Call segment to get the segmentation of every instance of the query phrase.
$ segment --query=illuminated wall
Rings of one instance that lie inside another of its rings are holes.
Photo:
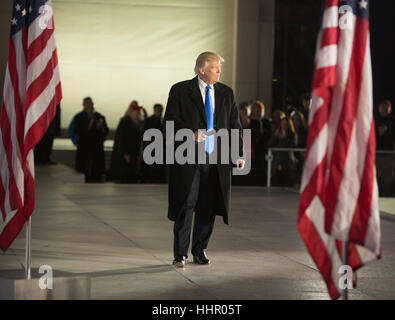
[[[221,81],[234,87],[235,83],[235,76],[237,1],[233,0],[149,0],[145,1],[127,0],[52,0],[54,12],[56,36],[63,92],[62,109],[62,128],[67,127],[73,115],[81,110],[82,97],[92,96],[98,111],[105,115],[110,128],[115,129],[120,118],[124,113],[130,101],[136,98],[151,114],[153,104],[158,102],[166,104],[169,89],[173,83],[193,77],[194,62],[198,54],[208,50],[217,52],[225,58]]]

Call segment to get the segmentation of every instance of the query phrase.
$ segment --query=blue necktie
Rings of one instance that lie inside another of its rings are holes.
[[[211,88],[208,84],[206,88],[205,101],[205,109],[207,124],[207,132],[208,132],[213,129],[214,129],[214,113],[213,111],[211,98],[210,91]],[[205,151],[209,154],[213,153],[214,147],[214,135],[210,135],[205,141]]]

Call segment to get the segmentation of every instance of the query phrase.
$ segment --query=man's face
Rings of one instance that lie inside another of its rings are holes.
[[[252,107],[252,111],[251,109],[252,115],[256,118],[262,118],[263,111],[262,110],[261,106],[258,104],[253,104]]]
[[[288,128],[288,120],[285,118],[281,120],[281,127],[285,132]]]
[[[244,117],[247,117],[248,115],[247,108],[243,108],[240,110],[240,114]]]
[[[138,106],[138,105],[137,101],[132,101],[130,105],[130,108],[137,108]]]
[[[300,115],[294,115],[292,118],[293,123],[296,128],[300,128],[299,127],[301,123],[301,120],[299,116]]]
[[[154,110],[154,115],[159,118],[162,114],[162,108],[158,107],[157,106]]]
[[[140,121],[140,110],[136,109],[132,109],[130,113],[130,116],[132,120],[136,122]]]
[[[84,108],[84,109],[88,114],[92,114],[94,111],[94,104],[92,100],[90,99],[86,99],[88,100],[85,100],[83,104]]]
[[[207,61],[205,66],[204,68],[200,68],[200,72],[199,74],[201,79],[206,83],[210,85],[214,84],[219,81],[220,76],[221,72],[221,63],[218,59],[213,61]]]

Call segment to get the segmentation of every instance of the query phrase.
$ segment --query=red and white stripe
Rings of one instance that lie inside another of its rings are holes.
[[[339,298],[339,268],[342,264],[342,241],[348,241],[348,264],[355,270],[373,259],[380,258],[381,252],[381,239],[375,164],[375,135],[373,117],[372,79],[368,20],[352,15],[351,29],[339,28],[338,0],[327,0],[324,15],[321,34],[318,38],[312,93],[312,105],[309,117],[309,129],[306,158],[302,179],[298,218],[298,230],[308,250],[326,282],[331,299]]]
[[[37,18],[28,28],[24,27],[10,38],[9,43],[8,59],[0,118],[0,175],[0,248],[5,252],[22,228],[34,209],[34,162],[33,149],[45,133],[56,112],[56,106],[60,101],[62,96],[57,57],[54,29],[41,29]],[[53,18],[51,18],[53,27]]]

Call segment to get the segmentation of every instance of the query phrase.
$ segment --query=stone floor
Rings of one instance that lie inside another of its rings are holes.
[[[208,266],[198,266],[188,263],[185,269],[177,269],[171,266],[172,258],[172,223],[166,218],[167,202],[167,185],[148,185],[84,184],[82,177],[65,165],[36,167],[37,203],[32,221],[32,269],[45,264],[52,266],[55,272],[68,275],[85,275],[91,278],[91,298],[96,299],[329,299],[326,287],[301,241],[296,229],[298,194],[287,190],[256,187],[232,187],[232,213],[229,227],[218,218],[208,250],[212,263]],[[395,299],[395,224],[394,220],[383,218],[382,226],[383,258],[366,266],[358,272],[358,288],[350,291],[350,299]],[[23,230],[7,253],[0,253],[0,271],[23,269],[25,241]]]

